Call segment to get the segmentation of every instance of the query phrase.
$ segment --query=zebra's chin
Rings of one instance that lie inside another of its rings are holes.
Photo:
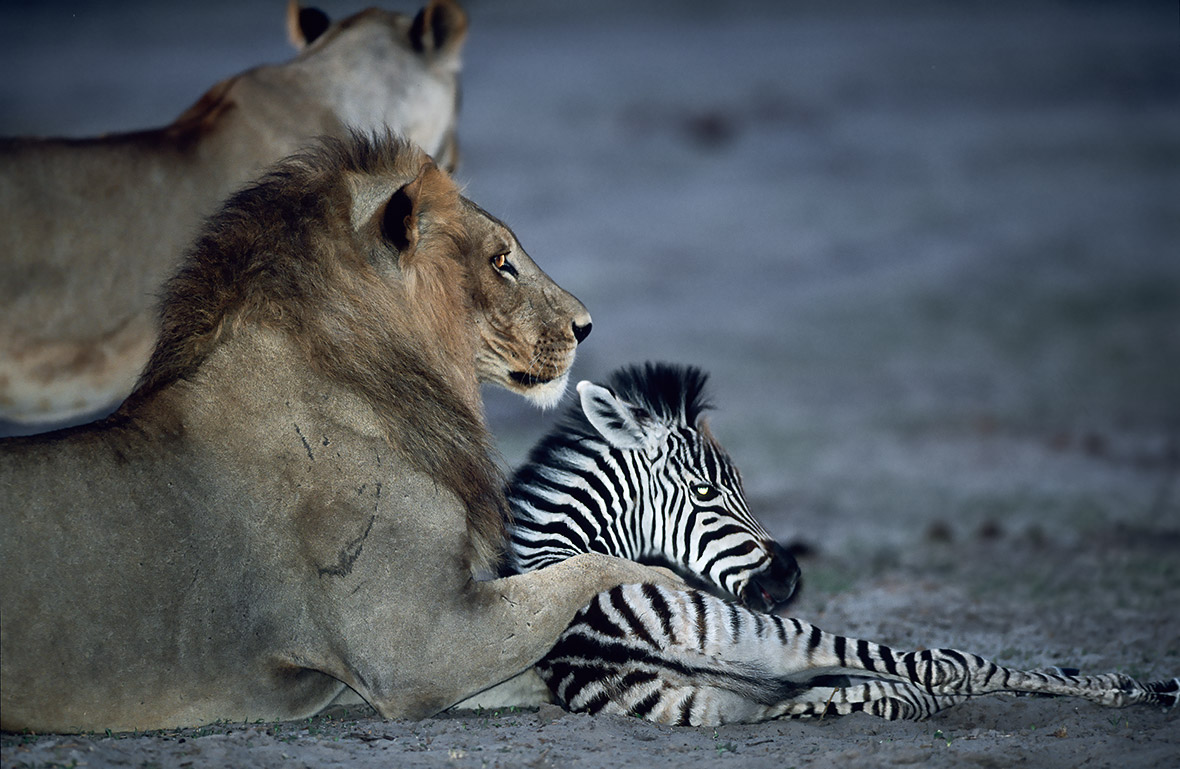
[[[784,598],[777,598],[764,587],[751,581],[740,597],[740,603],[745,607],[754,611],[771,614],[777,613],[779,609],[783,608],[790,602],[792,595]]]
[[[790,602],[797,590],[800,578],[800,569],[793,555],[777,543],[770,543],[771,560],[762,570],[755,572],[738,592],[737,596],[743,605],[753,610],[769,613],[773,613]]]

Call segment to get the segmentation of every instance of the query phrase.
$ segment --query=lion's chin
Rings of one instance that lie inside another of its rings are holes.
[[[513,372],[509,375],[512,383],[509,389],[521,395],[543,410],[555,407],[560,401],[566,389],[568,381],[568,369],[567,372],[553,379],[542,381],[530,376]]]

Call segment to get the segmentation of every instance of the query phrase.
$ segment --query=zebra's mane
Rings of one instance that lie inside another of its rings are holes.
[[[608,377],[606,385],[616,396],[647,411],[658,421],[670,427],[695,426],[703,412],[713,407],[704,393],[708,374],[693,366],[649,362],[641,365],[631,365],[615,371]],[[558,424],[531,451],[525,464],[516,471],[509,485],[510,490],[531,484],[543,469],[560,470],[569,462],[563,455],[571,445],[603,442],[603,438],[587,419],[579,403],[575,402],[566,410]]]
[[[712,407],[705,394],[705,386],[709,376],[698,367],[649,362],[642,365],[631,365],[613,372],[609,378],[607,385],[618,397],[648,411],[660,421],[669,426],[694,426],[702,413]],[[575,406],[578,416],[586,421],[581,409]]]

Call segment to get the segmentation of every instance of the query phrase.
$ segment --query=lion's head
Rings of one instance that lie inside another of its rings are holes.
[[[370,261],[378,273],[393,278],[408,291],[409,305],[418,311],[414,324],[424,336],[450,340],[453,360],[467,366],[473,356],[477,381],[499,385],[546,407],[554,404],[563,394],[578,344],[591,332],[590,315],[577,299],[555,284],[530,258],[508,226],[459,194],[451,181],[426,159],[420,157],[406,160],[419,166],[415,177],[390,195],[389,180],[376,174],[352,177],[353,226],[391,250],[379,256],[371,249]]]
[[[420,150],[401,139],[354,137],[351,141],[325,140],[315,149],[284,161],[265,177],[233,196],[209,222],[177,275],[169,282],[162,310],[160,341],[124,413],[178,379],[199,379],[202,362],[223,342],[253,325],[280,330],[303,355],[309,368],[366,398],[391,443],[406,460],[452,488],[466,501],[480,564],[490,563],[502,539],[505,508],[500,473],[491,460],[478,383],[493,382],[546,405],[560,397],[578,343],[590,330],[590,317],[579,301],[552,282],[525,253],[510,228],[461,196],[453,182]]]
[[[288,35],[301,55],[285,69],[259,73],[276,79],[281,88],[284,78],[294,78],[299,88],[314,96],[315,103],[329,105],[342,125],[372,131],[391,124],[419,143],[445,169],[453,171],[458,162],[456,119],[458,113],[460,56],[467,34],[467,16],[455,0],[428,0],[414,17],[373,7],[333,23],[323,11],[289,0],[287,12]]]
[[[469,262],[473,301],[478,311],[474,317],[480,338],[477,357],[477,370],[481,381],[496,384],[523,395],[543,407],[553,406],[564,392],[577,345],[589,334],[592,325],[589,314],[579,301],[552,282],[529,257],[508,227],[469,201],[463,200],[468,213],[469,230],[478,241]]]

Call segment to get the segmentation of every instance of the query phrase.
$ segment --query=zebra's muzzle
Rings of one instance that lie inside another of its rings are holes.
[[[788,603],[795,593],[799,582],[800,570],[797,562],[790,552],[775,542],[770,542],[771,560],[764,569],[752,576],[739,596],[742,604],[751,609],[771,613]]]

